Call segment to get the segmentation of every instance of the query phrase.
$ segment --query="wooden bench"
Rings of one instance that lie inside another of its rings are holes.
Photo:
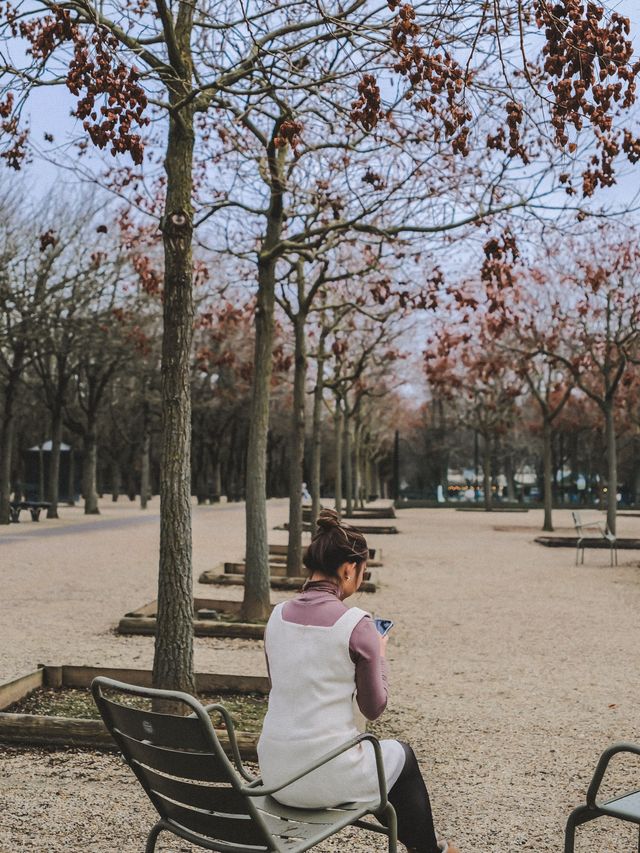
[[[158,837],[164,830],[203,849],[242,853],[303,853],[348,826],[354,826],[388,836],[388,853],[397,852],[396,814],[388,799],[382,754],[378,740],[369,733],[361,734],[324,756],[276,787],[267,788],[260,777],[253,777],[242,764],[231,717],[222,705],[214,704],[205,707],[186,693],[137,687],[99,676],[92,684],[93,695],[104,722],[159,815],[147,838],[146,853],[154,853]],[[358,745],[368,740],[374,749],[378,779],[379,795],[374,801],[348,804],[328,809],[300,809],[283,806],[271,795]],[[184,709],[187,713],[157,713],[124,704],[121,700],[126,696],[149,702],[165,701]],[[232,760],[225,754],[210,717],[213,712],[223,718],[228,735]],[[370,815],[378,816],[380,823],[363,820]]]
[[[34,501],[12,501],[10,504],[10,521],[13,523],[19,523],[21,518],[19,518],[21,510],[29,510],[30,512],[32,521],[37,522],[39,521],[41,511],[50,507],[50,502]]]

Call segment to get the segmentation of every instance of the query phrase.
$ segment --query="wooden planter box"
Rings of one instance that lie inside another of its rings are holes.
[[[195,636],[207,636],[231,638],[263,639],[265,627],[264,623],[250,623],[200,618],[196,617],[199,610],[215,610],[221,613],[234,614],[239,614],[243,602],[194,597],[194,618],[193,623]],[[117,629],[119,633],[128,635],[133,634],[154,635],[156,630],[157,601],[155,600],[139,608],[126,614],[120,621]]]
[[[397,517],[393,506],[386,507],[358,509],[354,509],[350,515],[344,513],[343,518],[349,521],[361,519],[369,520],[378,519],[393,519]],[[311,511],[303,508],[302,517],[303,521],[309,522],[311,519]]]
[[[288,550],[288,545],[268,545],[270,566],[277,567],[284,563],[286,565]],[[367,563],[368,567],[381,567],[383,564],[381,560],[375,560],[376,549],[370,548]],[[273,570],[271,574],[276,574]]]
[[[213,569],[204,571],[199,577],[198,582],[204,584],[228,586],[232,585],[244,586],[245,578],[244,573],[237,573],[221,572],[222,565]],[[270,577],[270,587],[275,590],[294,591],[299,591],[308,578],[302,577],[292,578],[284,576]],[[376,592],[377,588],[376,583],[370,580],[364,580],[359,589],[360,592],[372,593]],[[364,573],[370,577],[371,572]]]
[[[0,742],[60,747],[69,746],[96,749],[116,750],[117,746],[101,720],[62,717],[21,713],[8,713],[3,710],[40,687],[63,688],[89,688],[93,679],[100,675],[136,685],[150,687],[152,673],[148,670],[126,669],[79,666],[47,666],[39,665],[37,669],[11,681],[0,684]],[[204,693],[257,693],[265,695],[269,693],[269,682],[267,677],[197,673],[196,678],[197,691]],[[258,734],[236,731],[241,754],[246,760],[255,760]],[[228,750],[228,741],[224,730],[217,730],[223,747]]]
[[[246,563],[236,563],[226,562],[223,564],[224,574],[244,575],[246,572]],[[286,568],[286,564],[282,563],[281,564],[275,565],[269,564],[270,576],[278,578],[283,577],[287,577]],[[364,580],[370,580],[371,576],[371,572],[367,570],[364,573]],[[301,576],[297,576],[296,580]]]
[[[362,533],[366,535],[380,535],[399,534],[397,527],[388,525],[367,525],[357,524],[357,529]],[[287,522],[282,525],[277,526],[273,529],[280,530],[288,530],[289,526]],[[304,522],[303,527],[303,531],[310,531],[310,524]]]
[[[535,542],[547,547],[554,547],[577,548],[578,537],[547,536],[540,536],[535,539]],[[583,538],[581,547],[589,549],[609,549],[611,546],[608,540],[603,537]],[[623,538],[616,539],[615,546],[620,550],[640,550],[640,539],[636,538]]]
[[[492,505],[492,509],[488,510],[482,505],[475,506],[474,504],[470,506],[459,506],[454,508],[458,512],[476,512],[480,513],[484,512],[501,513],[526,513],[530,510],[526,507],[515,506],[507,507],[497,505]],[[450,503],[447,508],[452,508]]]

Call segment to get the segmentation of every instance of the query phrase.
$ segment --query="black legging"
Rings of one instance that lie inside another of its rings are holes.
[[[414,751],[407,743],[400,742],[405,752],[405,763],[398,778],[388,793],[388,799],[395,809],[397,817],[398,838],[404,845],[417,853],[440,853],[435,833],[429,797]]]

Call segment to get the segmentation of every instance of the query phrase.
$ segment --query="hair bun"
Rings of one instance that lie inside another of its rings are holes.
[[[321,510],[317,519],[317,527],[323,530],[329,530],[333,528],[338,528],[342,525],[338,514],[335,510],[327,508]]]

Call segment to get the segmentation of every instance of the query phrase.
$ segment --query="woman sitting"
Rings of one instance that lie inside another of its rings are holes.
[[[348,608],[341,602],[359,589],[368,556],[367,542],[357,529],[341,523],[337,513],[323,509],[318,520],[318,529],[303,560],[311,576],[295,599],[276,605],[265,630],[265,648],[271,684],[268,709],[258,747],[259,766],[266,787],[277,786],[313,761],[357,735],[352,699],[355,691],[360,711],[371,721],[379,717],[386,707],[388,689],[385,653],[388,638],[379,634],[369,614],[356,607]],[[429,798],[414,752],[407,744],[396,740],[380,741],[390,801],[397,813],[399,839],[413,853],[459,853],[455,848],[436,838]],[[284,805],[305,808],[331,808],[343,803],[373,801],[379,796],[374,750],[370,742],[363,742],[273,795]]]

